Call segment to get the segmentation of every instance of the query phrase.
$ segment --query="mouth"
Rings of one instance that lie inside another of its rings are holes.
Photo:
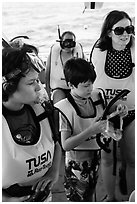
[[[120,40],[122,41],[126,41],[130,38],[124,38],[122,39]]]

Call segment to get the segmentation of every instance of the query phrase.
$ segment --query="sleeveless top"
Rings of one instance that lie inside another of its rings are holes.
[[[36,121],[39,123],[40,127],[40,133],[38,141],[35,144],[31,145],[25,145],[17,144],[13,138],[7,122],[4,116],[3,115],[2,122],[2,176],[2,185],[3,189],[17,183],[23,186],[34,185],[32,184],[36,181],[46,173],[50,167],[51,167],[53,158],[54,150],[54,145],[53,136],[49,123],[48,119],[46,118],[40,121]],[[33,106],[34,113],[38,116],[44,112],[44,110],[41,105],[37,104]]]

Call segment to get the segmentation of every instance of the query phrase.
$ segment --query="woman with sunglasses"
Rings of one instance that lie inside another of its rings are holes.
[[[76,37],[74,33],[70,31],[65,31],[62,35],[62,36],[59,35],[60,40],[58,41],[59,43],[54,44],[51,48],[49,56],[47,61],[46,74],[46,89],[48,93],[50,98],[52,98],[53,102],[54,103],[55,103],[62,99],[66,97],[66,95],[70,90],[66,83],[63,71],[63,67],[66,61],[71,58],[84,58],[84,56],[83,49],[81,44],[76,42]]]
[[[44,99],[40,91],[41,91],[39,77],[40,68],[38,65],[38,56],[34,55],[34,49],[27,45],[17,49],[17,48],[10,47],[2,49],[2,127],[2,202],[43,202],[41,201],[49,202],[52,198],[51,189],[58,179],[61,154],[61,149],[56,137],[52,130],[53,130],[48,115],[49,117],[51,111],[47,113],[49,105]]]
[[[122,138],[119,143],[120,147],[121,154],[121,158],[126,167],[126,173],[127,191],[128,197],[135,188],[135,119],[135,83],[134,79],[135,69],[135,54],[134,31],[134,27],[131,19],[127,13],[123,11],[114,10],[109,13],[106,17],[103,24],[101,33],[100,37],[95,44],[91,52],[90,59],[94,65],[97,73],[97,78],[94,84],[94,88],[99,87],[104,88],[108,101],[112,99],[119,92],[124,89],[128,89],[130,92],[125,99],[123,97],[123,102],[128,108],[128,114],[123,120],[123,134]],[[113,164],[114,160],[113,155],[113,150],[109,154],[102,150],[102,174],[104,183],[107,193],[107,197],[105,201],[116,201],[115,192],[115,184],[116,176],[113,170]],[[111,149],[113,149],[113,141],[109,144]],[[126,186],[123,182],[123,188]]]

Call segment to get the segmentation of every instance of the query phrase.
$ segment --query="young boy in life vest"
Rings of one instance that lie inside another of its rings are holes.
[[[66,81],[71,90],[67,98],[63,99],[54,105],[59,108],[62,113],[60,116],[60,124],[61,138],[62,146],[65,151],[65,181],[64,185],[66,192],[67,199],[70,201],[80,202],[93,201],[93,197],[97,181],[98,175],[98,171],[100,163],[100,148],[96,141],[96,134],[104,132],[106,127],[106,120],[99,120],[103,112],[103,103],[98,102],[100,101],[99,93],[100,91],[102,100],[104,100],[103,92],[98,90],[93,90],[93,84],[96,78],[96,74],[93,66],[89,64],[86,60],[79,58],[74,58],[67,61],[64,67],[64,73]]]
[[[61,149],[51,124],[52,115],[50,113],[53,109],[53,107],[49,113],[48,109],[50,104],[46,101],[41,92],[41,88],[39,78],[39,74],[41,70],[39,63],[40,60],[37,55],[34,55],[34,49],[30,49],[30,46],[24,46],[20,48],[7,47],[3,48],[2,53],[2,128],[2,202],[48,202],[52,200],[52,194],[51,190],[53,186],[58,180],[61,155]]]

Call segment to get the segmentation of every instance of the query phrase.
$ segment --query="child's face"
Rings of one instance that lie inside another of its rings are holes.
[[[38,73],[36,71],[32,70],[27,73],[25,77],[22,77],[18,85],[18,87],[16,91],[13,95],[14,99],[17,102],[15,103],[30,104],[34,102],[38,99],[39,95],[39,92],[41,88],[40,87],[38,81]]]
[[[78,84],[77,89],[74,85],[73,88],[71,90],[73,93],[83,98],[89,98],[91,95],[91,93],[93,89],[93,83],[90,81],[86,81],[88,82],[83,82]]]

